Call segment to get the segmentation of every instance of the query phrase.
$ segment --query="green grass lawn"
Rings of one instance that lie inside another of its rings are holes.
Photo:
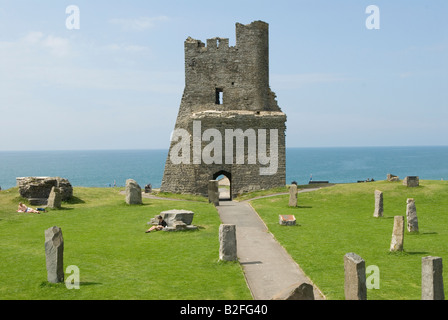
[[[213,205],[203,202],[159,200],[143,199],[144,205],[130,206],[125,204],[123,195],[113,188],[74,188],[74,200],[63,204],[63,209],[40,214],[16,213],[18,202],[24,200],[19,197],[17,188],[0,191],[0,260],[0,299],[124,299],[175,300],[224,299],[252,299],[239,263],[218,262],[219,241],[218,236],[220,221],[219,216]],[[80,289],[68,290],[64,284],[49,284],[46,280],[44,231],[53,226],[61,227],[64,239],[64,270],[70,265],[76,265],[80,271]],[[184,209],[195,212],[193,224],[199,226],[198,231],[145,233],[148,221],[163,210]]]
[[[298,195],[299,208],[288,208],[288,195],[277,196],[270,198],[258,199],[251,202],[277,240],[282,244],[304,271],[329,299],[344,299],[344,275],[343,256],[349,252],[355,252],[365,260],[366,266],[377,265],[380,272],[380,289],[368,289],[368,299],[383,299],[392,300],[421,298],[421,258],[429,255],[442,257],[447,265],[448,257],[448,181],[420,181],[420,187],[408,188],[397,182],[380,181],[376,182],[353,184],[342,184]],[[389,249],[393,226],[393,216],[398,215],[406,215],[406,198],[415,198],[419,225],[419,234],[405,233],[403,253],[390,253]],[[384,204],[384,218],[374,218],[374,189],[383,190]],[[278,225],[279,214],[294,214],[299,225],[287,227]],[[448,279],[448,266],[444,267],[444,278]]]

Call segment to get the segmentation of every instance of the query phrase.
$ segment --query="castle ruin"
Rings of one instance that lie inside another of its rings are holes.
[[[161,191],[165,192],[198,194],[207,196],[208,182],[222,175],[226,176],[230,181],[230,196],[234,197],[241,193],[281,186],[285,186],[285,144],[286,116],[278,106],[275,95],[269,88],[269,57],[268,24],[260,20],[247,25],[236,23],[236,46],[230,46],[227,38],[218,38],[207,39],[207,44],[189,37],[185,42],[185,86],[172,138],[161,187]]]

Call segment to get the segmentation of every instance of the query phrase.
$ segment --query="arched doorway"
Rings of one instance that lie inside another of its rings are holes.
[[[230,173],[226,171],[219,171],[213,175],[213,180],[218,180],[219,200],[222,201],[228,201],[232,200],[232,190],[231,177],[231,173]]]

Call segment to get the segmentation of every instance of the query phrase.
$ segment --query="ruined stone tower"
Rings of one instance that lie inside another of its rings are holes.
[[[207,195],[208,182],[224,174],[230,181],[230,193],[232,197],[241,193],[281,186],[285,186],[285,144],[286,116],[278,106],[275,95],[269,88],[269,65],[268,24],[260,20],[247,25],[236,23],[236,46],[229,46],[228,38],[217,38],[207,39],[207,45],[189,37],[185,42],[185,87],[170,146],[161,187],[161,192],[186,193]]]

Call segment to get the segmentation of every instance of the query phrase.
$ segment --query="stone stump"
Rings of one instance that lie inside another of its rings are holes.
[[[288,226],[292,226],[296,225],[296,219],[294,215],[279,215],[279,224],[281,225]]]
[[[219,206],[219,182],[216,180],[209,180],[208,187],[208,195],[209,203],[213,203],[215,206]]]
[[[382,192],[379,190],[375,190],[375,208],[373,216],[376,217],[383,217],[383,192]]]
[[[427,256],[422,258],[422,295],[421,300],[444,300],[445,298],[444,294],[443,277],[443,269],[442,258],[438,257]]]
[[[345,300],[367,300],[366,274],[365,261],[358,255],[354,253],[347,253],[344,257],[345,283],[344,287],[345,295]]]
[[[47,201],[47,206],[50,208],[54,208],[58,209],[61,208],[62,202],[62,197],[60,191],[60,189],[56,187],[52,187],[50,194]]]
[[[196,230],[199,228],[191,224],[194,216],[194,212],[185,210],[172,209],[174,210],[169,210],[161,212],[160,215],[167,224],[166,228],[163,229],[163,231],[175,231],[192,230]],[[158,214],[147,224],[158,225]]]
[[[236,229],[236,225],[225,224],[221,224],[219,230],[219,240],[220,244],[219,253],[219,259],[225,261],[233,261],[237,260],[237,248]]]
[[[271,300],[315,300],[314,294],[313,287],[311,284],[307,283],[303,282],[305,283],[297,283],[290,286],[284,289],[275,295],[273,296]]]
[[[395,216],[394,219],[394,223],[392,237],[390,248],[391,253],[392,252],[399,251],[403,251],[404,231],[404,216]]]
[[[415,201],[413,198],[408,198],[407,201],[406,220],[407,218],[407,230],[410,232],[417,232],[419,231],[417,214],[416,210]]]
[[[142,204],[142,193],[141,188],[136,181],[132,179],[128,179],[126,182],[126,189],[125,187],[126,193],[126,203],[131,205],[136,204]]]
[[[57,283],[64,282],[63,257],[64,246],[64,242],[61,228],[55,226],[46,230],[45,231],[45,248],[46,260],[47,278],[48,282],[53,283]]]
[[[289,189],[289,206],[292,207],[297,207],[297,197],[298,193],[297,186],[296,184],[292,184]]]

